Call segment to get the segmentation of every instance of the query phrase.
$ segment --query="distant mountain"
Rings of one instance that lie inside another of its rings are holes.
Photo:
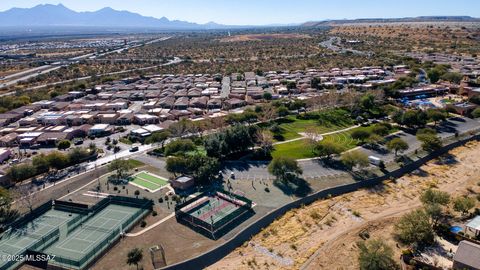
[[[475,18],[468,16],[422,16],[418,17],[394,18],[376,18],[360,19],[330,20],[318,21],[306,22],[300,26],[308,27],[327,26],[333,25],[350,24],[373,23],[384,23],[419,22],[480,22],[480,18]]]
[[[69,9],[61,4],[55,5],[46,4],[37,6],[30,8],[14,8],[0,13],[0,26],[5,27],[43,27],[48,26],[63,27],[67,26],[84,27],[112,27],[119,28],[123,27],[128,28],[150,28],[170,30],[190,30],[213,29],[221,29],[230,28],[232,27],[211,22],[204,24],[198,24],[184,21],[174,20],[171,21],[164,17],[160,18],[148,17],[127,11],[119,11],[108,7],[92,12],[77,12]]]

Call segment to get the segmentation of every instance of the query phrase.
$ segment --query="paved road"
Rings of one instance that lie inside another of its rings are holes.
[[[46,74],[50,72],[61,68],[66,67],[83,59],[94,59],[115,53],[120,53],[126,50],[135,48],[143,46],[143,44],[132,45],[130,44],[117,49],[96,55],[91,53],[68,59],[64,63],[60,62],[56,62],[49,65],[45,65],[41,67],[38,67],[7,76],[3,79],[12,79],[7,81],[0,83],[0,89],[10,86],[14,85],[21,81],[25,81],[38,76],[42,74]],[[54,85],[66,83],[74,81],[83,80],[91,78],[91,76],[86,76],[80,78],[72,79],[50,84],[46,84],[31,88],[26,90],[32,90]],[[105,76],[125,73],[137,70],[143,70],[146,68],[141,68],[139,69],[134,69],[126,71],[109,73],[98,75],[99,76]],[[146,44],[150,44],[156,42],[158,42],[170,39],[172,37],[165,37],[146,42]],[[179,58],[171,60],[163,65],[169,65],[179,63]],[[15,94],[15,92],[9,92],[1,95],[0,96],[6,96]],[[153,67],[148,67],[145,69],[149,69],[159,67],[158,65]]]
[[[347,48],[341,46],[341,39],[338,37],[330,37],[329,39],[320,43],[320,46],[331,50],[335,52],[345,53],[349,52],[358,55],[365,56],[369,56],[373,55],[373,52],[368,52]]]
[[[183,61],[183,60],[177,57],[173,58],[175,59],[170,60],[166,63],[158,65],[148,67],[138,68],[128,70],[106,73],[97,75],[97,77],[101,77],[106,76],[123,74],[135,71],[140,71],[158,68],[161,67],[170,65],[177,64]],[[52,83],[44,84],[28,88],[23,90],[24,91],[32,91],[46,87],[52,86],[59,85],[71,82],[80,81],[86,80],[92,78],[92,76],[87,76],[83,77],[77,78]],[[1,94],[0,93],[0,97],[13,95],[17,93],[15,92],[9,92]]]

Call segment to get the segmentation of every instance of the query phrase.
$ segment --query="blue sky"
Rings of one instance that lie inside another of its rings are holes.
[[[438,15],[467,15],[480,18],[480,1],[476,0],[0,0],[0,10],[6,10],[13,7],[32,7],[38,4],[56,4],[61,3],[71,9],[78,11],[93,11],[107,6],[120,10],[127,10],[148,16],[159,17],[165,16],[170,19],[178,19],[201,23],[212,21],[225,24],[251,24],[298,23],[313,20],[367,18],[383,18]]]

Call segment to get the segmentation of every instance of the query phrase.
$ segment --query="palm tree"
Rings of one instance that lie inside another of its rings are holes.
[[[132,265],[132,264],[136,265],[137,270],[138,270],[138,265],[141,260],[142,260],[143,256],[142,250],[138,248],[133,248],[135,249],[130,250],[128,254],[127,255],[127,263],[128,265]]]

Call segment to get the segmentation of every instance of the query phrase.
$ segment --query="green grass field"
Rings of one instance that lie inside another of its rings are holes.
[[[285,156],[298,159],[312,158],[316,156],[312,153],[311,146],[308,145],[306,139],[282,144],[275,145],[274,150],[272,153],[272,157]],[[364,129],[371,130],[374,126],[369,126],[367,127],[360,127],[356,128],[343,132],[333,134],[325,136],[324,139],[326,141],[332,141],[342,146],[346,150],[348,150],[357,147],[361,142],[352,138],[351,135],[355,130]],[[398,131],[398,129],[394,127],[390,132],[391,133]]]
[[[305,132],[310,129],[314,129],[319,134],[330,132],[346,128],[349,126],[339,125],[328,125],[330,126],[321,125],[318,120],[309,119],[311,120],[298,119],[294,116],[288,116],[287,118],[281,119],[275,121],[279,128],[279,132],[275,133],[272,133],[276,142],[290,140],[302,137],[299,133]],[[269,123],[260,125],[260,127],[267,128],[273,124]]]
[[[309,147],[307,147],[307,141],[308,140],[304,139],[303,140],[299,140],[283,144],[276,145],[273,152],[272,153],[272,157],[280,157],[285,156],[290,157],[296,159],[312,158],[315,156],[314,155]]]

